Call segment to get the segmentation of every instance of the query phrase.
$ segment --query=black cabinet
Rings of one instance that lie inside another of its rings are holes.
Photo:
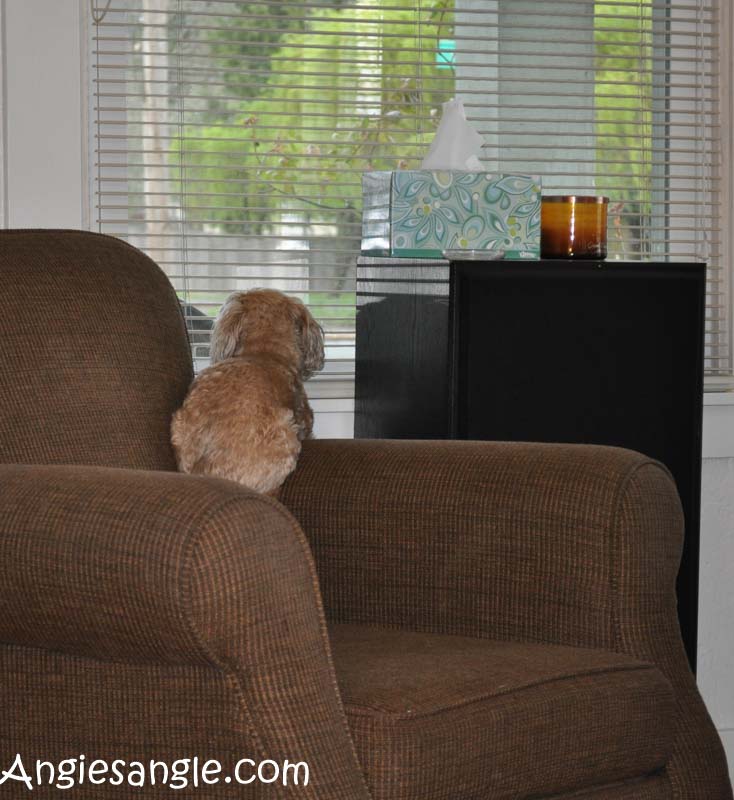
[[[355,436],[379,438],[446,438],[610,444],[638,450],[667,464],[676,481],[686,519],[686,539],[678,583],[679,613],[689,659],[695,664],[697,612],[705,277],[704,264],[545,261],[527,262],[448,262],[365,258],[359,261],[355,417]]]

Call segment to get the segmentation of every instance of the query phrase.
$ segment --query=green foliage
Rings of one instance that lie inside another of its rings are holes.
[[[255,97],[267,81],[271,67],[271,57],[275,48],[287,33],[306,30],[302,20],[303,10],[296,5],[284,5],[266,2],[241,2],[234,4],[232,11],[236,16],[221,17],[208,33],[210,51],[218,66],[224,69],[222,75],[227,95],[241,98],[245,100]],[[329,5],[340,6],[345,4],[336,0]],[[223,34],[221,27],[227,27],[227,32]]]
[[[311,12],[309,20],[293,21],[293,7],[283,6],[282,23],[253,31],[246,19],[231,32],[224,43],[212,44],[214,51],[246,74],[226,73],[228,90],[242,100],[223,102],[221,115],[201,115],[210,125],[189,127],[180,145],[186,150],[185,162],[203,182],[197,190],[209,196],[207,209],[190,210],[194,219],[201,214],[230,231],[262,232],[268,225],[297,218],[307,222],[345,224],[350,230],[359,220],[360,172],[372,169],[393,169],[417,166],[436,129],[441,103],[454,93],[454,70],[437,68],[435,53],[439,38],[452,35],[452,0],[437,0],[418,17],[418,11],[396,10],[390,0],[371,0],[367,9],[361,1],[350,5],[332,3]],[[251,64],[261,64],[253,81]],[[247,3],[248,11],[268,4]],[[425,119],[426,108],[434,115]]]

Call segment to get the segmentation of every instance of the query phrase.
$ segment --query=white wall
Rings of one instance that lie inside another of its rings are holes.
[[[87,228],[86,125],[87,102],[82,74],[84,54],[81,26],[90,6],[87,0],[3,0],[3,93],[2,97],[5,183],[3,199],[5,226]],[[699,661],[699,685],[728,749],[730,768],[734,774],[734,572],[734,394],[707,395],[704,424],[704,467],[703,471]],[[325,418],[318,435],[349,435],[349,420],[335,414],[332,422]]]
[[[702,487],[701,552],[699,608],[698,681],[701,691],[727,750],[730,773],[734,781],[734,458],[706,458],[703,465]]]
[[[80,54],[81,50],[80,0],[6,0],[3,5],[4,111],[5,171],[4,222],[6,227],[29,227],[38,226],[79,228],[83,226],[86,207],[85,190],[86,158],[82,155],[84,115],[82,103]]]

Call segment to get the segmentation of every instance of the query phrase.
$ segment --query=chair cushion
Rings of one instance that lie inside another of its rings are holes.
[[[662,771],[671,750],[675,703],[670,685],[657,668],[622,655],[591,649],[485,640],[352,625],[332,625],[330,632],[338,681],[356,749],[375,800],[457,800],[544,797],[621,781]]]

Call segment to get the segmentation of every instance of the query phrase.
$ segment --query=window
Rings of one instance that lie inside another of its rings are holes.
[[[707,330],[707,367],[712,376],[731,375],[728,321],[729,289],[720,226],[721,165],[718,95],[718,0],[410,0],[136,0],[92,1],[91,64],[93,139],[91,166],[97,226],[144,249],[166,270],[186,307],[197,366],[207,363],[208,328],[228,292],[266,284],[299,295],[310,304],[327,331],[327,368],[309,387],[317,413],[349,409],[354,352],[355,262],[360,243],[362,171],[417,167],[437,126],[442,101],[461,96],[469,118],[487,141],[482,158],[487,170],[540,174],[545,191],[610,195],[610,258],[705,259],[710,265]]]

